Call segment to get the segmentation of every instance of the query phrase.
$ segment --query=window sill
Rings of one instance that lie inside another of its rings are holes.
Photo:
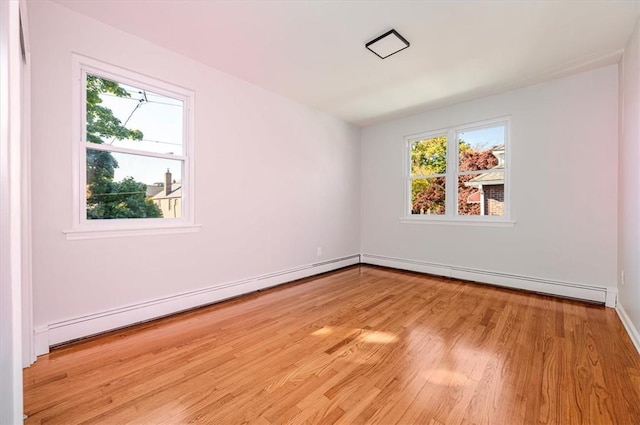
[[[199,232],[202,226],[197,225],[181,225],[149,227],[144,227],[97,229],[75,229],[63,230],[67,240],[82,240],[127,237],[137,236],[160,235],[169,234],[192,233]]]
[[[466,219],[455,218],[457,219],[445,218],[407,217],[400,217],[399,222],[406,224],[412,224],[443,225],[466,226],[491,227],[514,227],[516,223],[515,221],[503,220],[490,220]]]

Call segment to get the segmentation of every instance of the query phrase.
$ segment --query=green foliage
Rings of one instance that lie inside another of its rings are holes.
[[[92,219],[111,219],[134,218],[150,218],[161,217],[158,207],[154,204],[152,200],[146,197],[146,186],[144,183],[136,182],[132,177],[128,177],[119,182],[104,179],[97,182],[94,186],[94,190],[88,198],[87,203],[93,206],[87,210],[87,218]]]
[[[432,176],[446,173],[447,167],[447,136],[439,136],[433,138],[420,140],[411,144],[411,175],[416,176]],[[412,214],[435,214],[440,215],[445,214],[445,178],[441,176],[428,178],[412,180]],[[458,149],[461,158],[468,153],[473,151],[470,145],[462,140],[458,140]]]
[[[446,159],[447,139],[445,135],[417,141],[411,144],[411,174],[414,176],[426,176],[446,173],[447,157]],[[412,182],[412,211],[417,214],[423,212],[425,213],[444,214],[444,178],[439,177],[429,179],[425,178],[421,179],[414,179]]]
[[[446,148],[447,140],[446,136],[440,136],[433,138],[420,140],[411,144],[411,171],[412,175],[419,175],[426,176],[436,174],[442,174],[446,172]]]
[[[115,117],[110,109],[101,105],[102,101],[99,94],[107,93],[120,97],[130,97],[129,93],[121,87],[118,83],[99,77],[88,75],[87,79],[86,102],[87,142],[100,144],[104,143],[104,138],[108,138],[120,140],[127,139],[136,140],[140,140],[144,137],[140,130],[133,130],[125,128],[119,119]]]
[[[87,219],[143,218],[153,218],[162,217],[161,211],[151,200],[146,198],[146,184],[135,181],[132,177],[128,177],[119,182],[114,181],[115,169],[119,167],[117,161],[110,152],[90,149],[86,149],[87,171]],[[106,139],[124,140],[122,139],[140,140],[144,137],[141,131],[126,128],[110,109],[101,105],[102,101],[100,94],[109,93],[119,97],[130,97],[129,93],[116,82],[88,74],[86,90],[86,138],[89,143],[104,144]]]

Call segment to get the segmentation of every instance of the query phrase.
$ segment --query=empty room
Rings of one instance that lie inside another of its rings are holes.
[[[496,424],[640,425],[640,1],[101,0],[0,0],[0,424]]]

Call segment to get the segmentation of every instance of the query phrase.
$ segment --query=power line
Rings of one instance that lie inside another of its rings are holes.
[[[103,196],[114,196],[125,195],[142,194],[146,194],[146,192],[142,191],[136,191],[134,192],[126,192],[106,193],[99,193],[95,194],[95,193],[91,195],[92,197]]]
[[[183,105],[181,104],[175,104],[166,102],[162,102],[150,100],[149,99],[148,103],[159,104],[163,105],[179,107],[183,107]]]
[[[182,143],[178,143],[162,141],[147,139],[141,139],[141,141],[156,143],[161,144],[171,145],[178,146],[182,146]]]
[[[101,93],[100,96],[104,96],[118,98],[123,100],[127,100],[138,101],[140,100],[135,98],[129,97],[125,97],[116,95],[109,93]]]
[[[126,127],[126,125],[129,121],[133,115],[141,106],[146,100],[146,94],[143,93],[143,98],[140,98],[134,109],[132,111],[128,117],[122,125],[122,127]],[[115,135],[110,142],[107,144],[111,145],[115,142],[116,138]]]
[[[129,121],[135,112],[135,111],[139,109],[144,102],[141,98],[139,102],[136,106],[125,121],[122,125],[124,127],[126,127],[126,125]]]
[[[144,101],[147,103],[152,103],[170,106],[180,107],[184,107],[183,106],[181,101],[180,104],[165,102],[163,102],[155,100],[149,100],[148,98]],[[132,97],[125,97],[119,96],[109,93],[103,93],[100,95],[117,98],[125,100],[139,101],[140,100]],[[141,94],[144,92],[129,92],[132,94]],[[153,94],[149,94],[149,96],[154,96]],[[163,97],[158,95],[158,97],[165,98]]]
[[[182,143],[178,143],[162,141],[155,140],[149,139],[140,139],[138,140],[134,140],[133,143],[137,142],[138,141],[142,141],[152,143],[168,145],[177,146],[182,146]]]

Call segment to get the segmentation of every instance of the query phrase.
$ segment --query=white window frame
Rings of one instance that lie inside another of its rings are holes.
[[[512,227],[515,223],[511,218],[511,198],[510,194],[511,182],[510,173],[511,161],[510,157],[511,119],[510,115],[497,118],[474,122],[410,135],[404,137],[404,153],[403,167],[404,171],[403,186],[403,214],[399,220],[404,223],[470,225],[502,227]],[[474,172],[459,172],[458,167],[459,158],[458,133],[465,131],[476,130],[493,127],[504,124],[505,128],[504,143],[505,147],[504,186],[504,215],[500,216],[480,215],[458,215],[458,177],[467,174],[482,174],[491,170],[485,170]],[[427,176],[411,176],[411,144],[417,141],[446,135],[447,141],[447,173]],[[445,177],[445,215],[411,214],[412,199],[411,195],[412,181],[417,178],[441,177]]]
[[[156,234],[179,233],[198,231],[200,226],[195,224],[194,209],[194,135],[193,105],[196,97],[193,91],[135,72],[77,54],[73,54],[73,67],[72,71],[73,97],[72,103],[73,119],[72,155],[73,177],[73,219],[72,228],[64,231],[68,240],[103,238]],[[182,161],[182,218],[151,218],[90,220],[86,218],[86,149],[99,150]],[[183,138],[182,155],[165,154],[100,144],[86,143],[86,81],[87,74],[98,76],[120,83],[144,89],[183,101]]]

